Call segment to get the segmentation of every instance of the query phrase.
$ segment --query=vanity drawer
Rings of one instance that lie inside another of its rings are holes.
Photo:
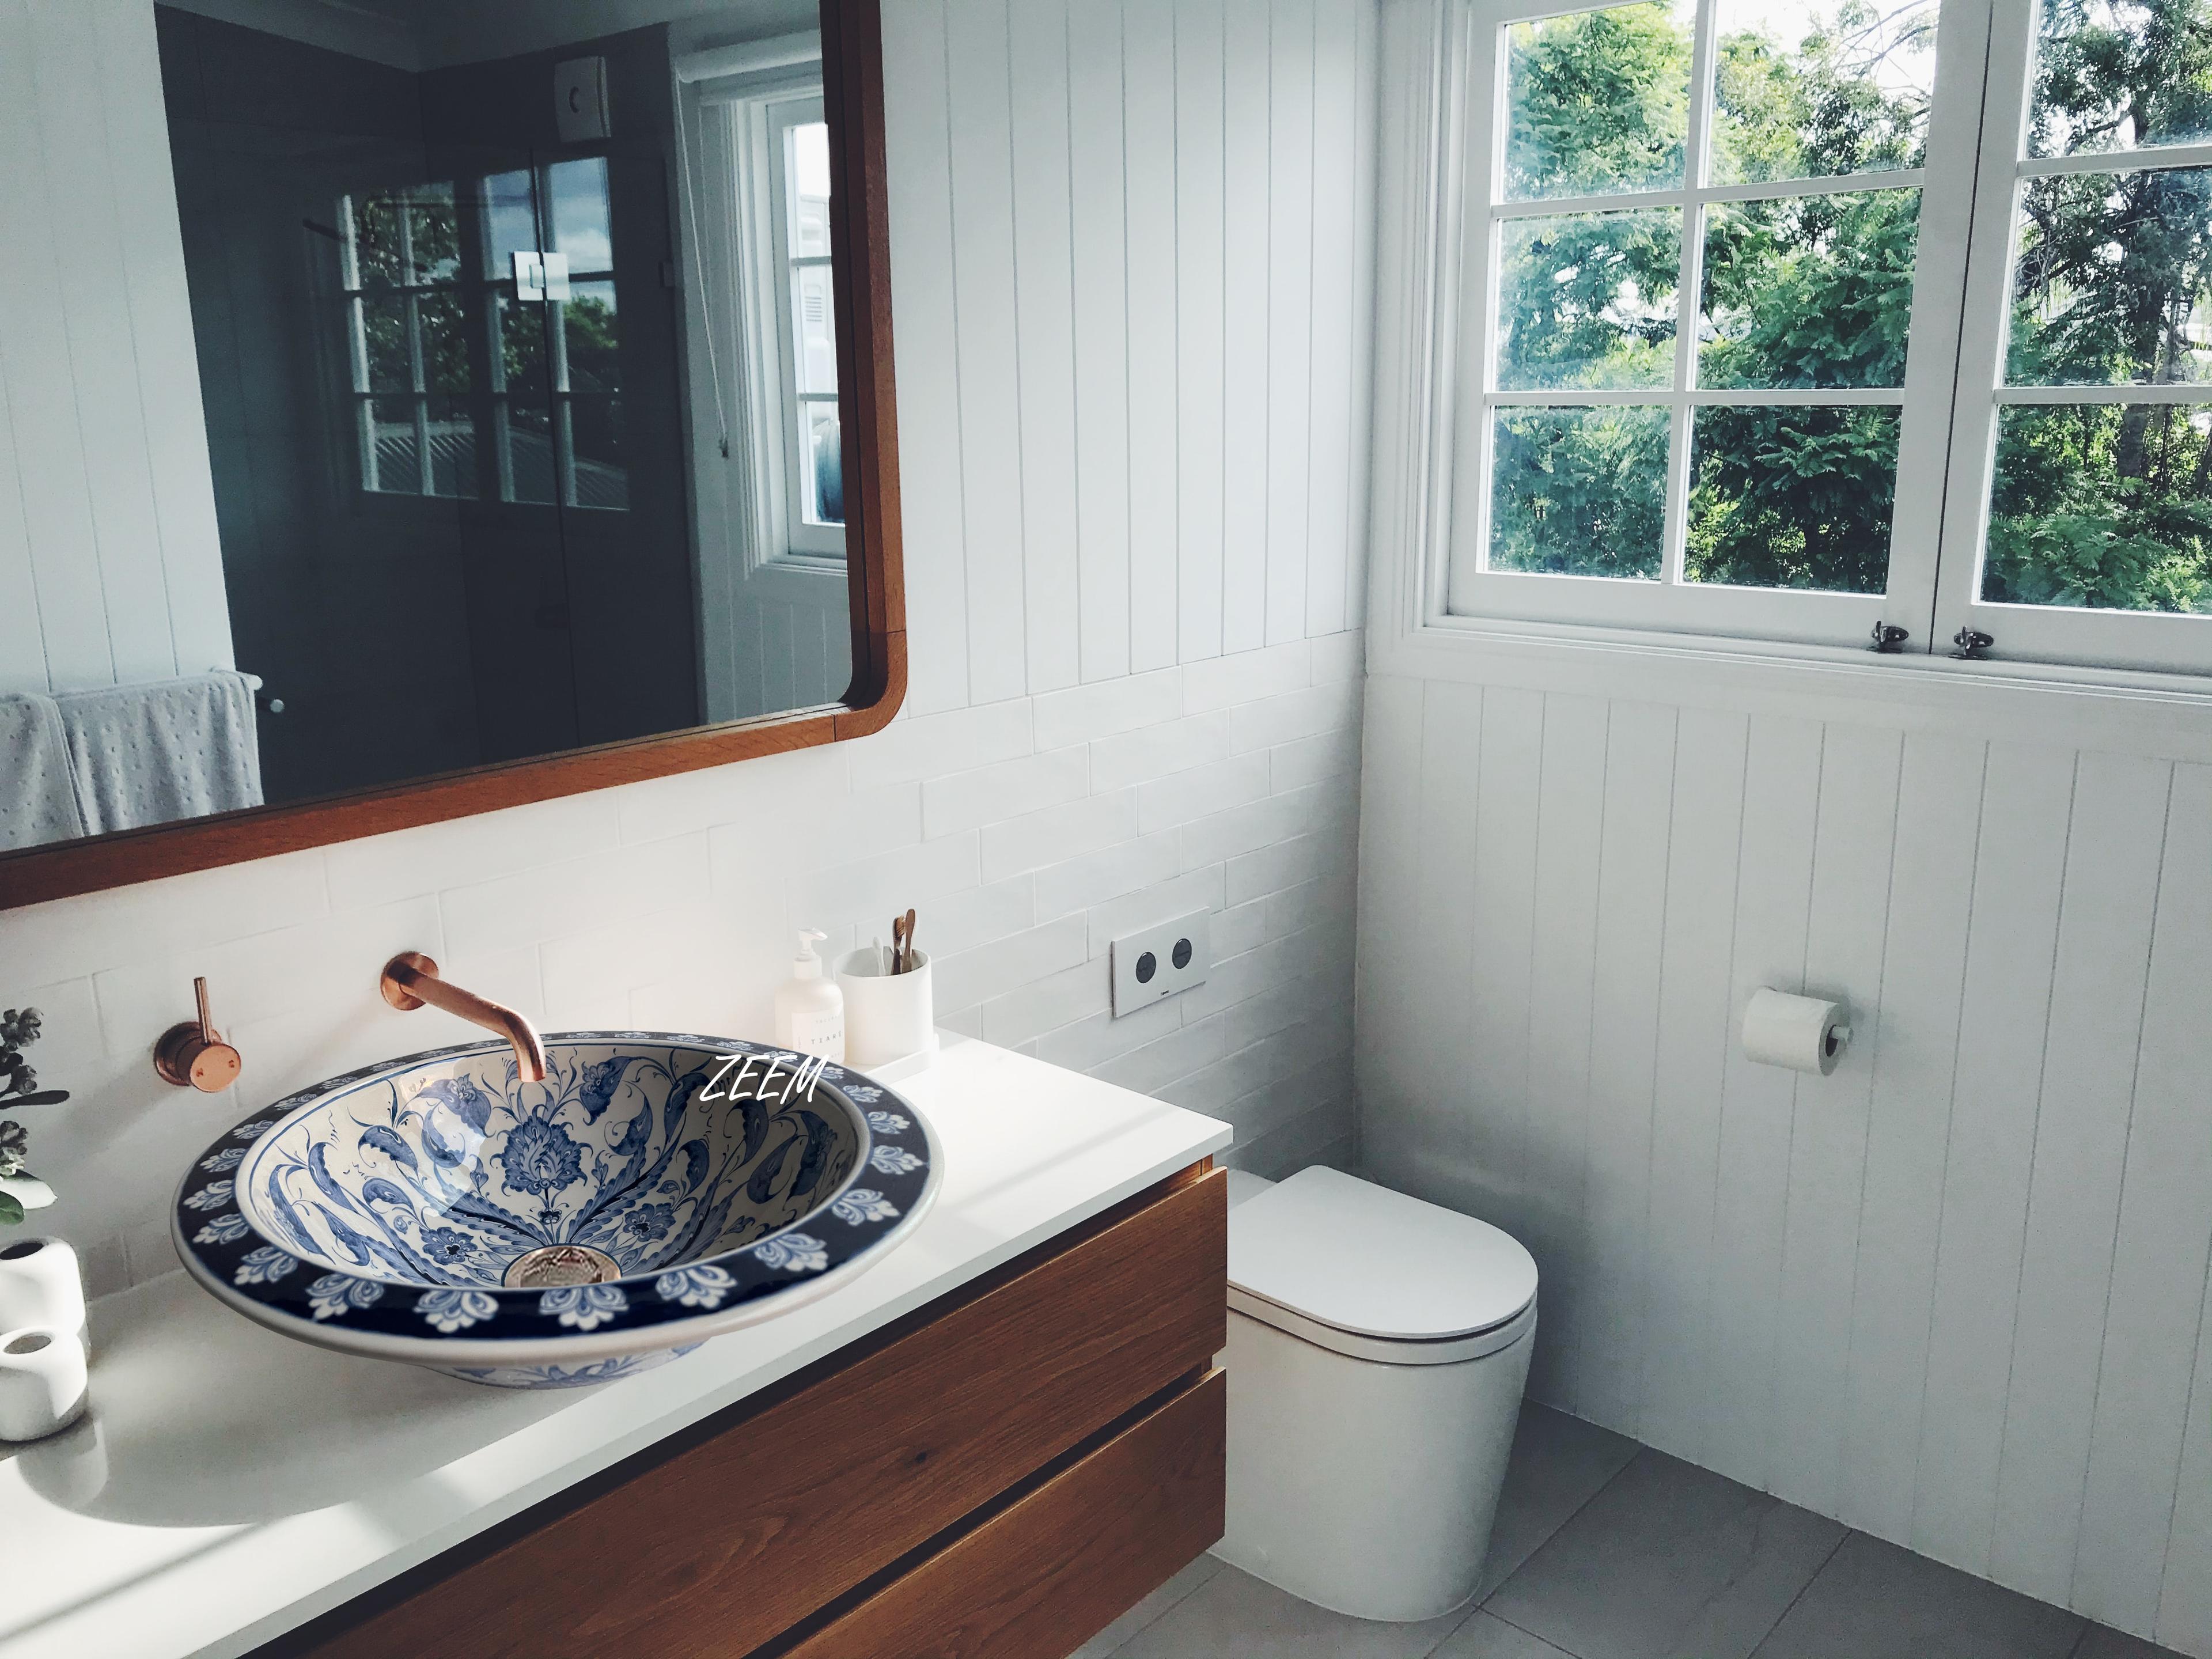
[[[270,1651],[324,1658],[596,1659],[629,1651],[665,1659],[722,1659],[751,1651],[958,1523],[1182,1379],[1203,1372],[1225,1340],[1226,1176],[1203,1165],[1191,1169],[596,1481],[594,1494],[545,1519],[543,1509],[509,1525],[501,1541],[417,1571],[424,1575],[338,1610]]]
[[[778,1643],[758,1659],[1062,1659],[1220,1538],[1224,1528],[1226,1373],[1216,1370],[928,1556],[919,1565],[789,1643]]]

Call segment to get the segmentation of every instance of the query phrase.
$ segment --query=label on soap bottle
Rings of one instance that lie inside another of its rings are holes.
[[[799,1051],[842,1062],[845,1047],[845,1025],[843,1012],[841,1008],[793,1012],[788,1016],[789,1033],[786,1045]]]

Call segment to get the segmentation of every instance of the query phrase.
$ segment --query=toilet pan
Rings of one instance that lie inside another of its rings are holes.
[[[1227,1504],[1220,1558],[1306,1601],[1359,1618],[1394,1621],[1431,1619],[1475,1595],[1517,1418],[1536,1322],[1536,1266],[1518,1242],[1489,1224],[1318,1166],[1235,1203],[1230,1216]]]

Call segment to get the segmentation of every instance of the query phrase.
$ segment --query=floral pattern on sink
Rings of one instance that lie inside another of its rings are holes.
[[[803,1095],[788,1087],[801,1057],[761,1044],[696,1035],[606,1031],[549,1036],[546,1081],[522,1082],[506,1044],[477,1043],[429,1052],[334,1079],[254,1114],[198,1158],[179,1190],[173,1234],[194,1277],[242,1311],[305,1340],[403,1358],[499,1386],[546,1387],[609,1380],[672,1358],[686,1331],[656,1346],[659,1327],[739,1322],[739,1310],[844,1267],[906,1228],[931,1189],[928,1134],[897,1097],[834,1065]],[[553,1246],[580,1246],[609,1259],[619,1277],[603,1283],[521,1288],[503,1282],[510,1262]],[[641,1339],[565,1362],[568,1339],[633,1332]],[[515,1346],[517,1364],[484,1364],[486,1344]],[[469,1344],[468,1364],[441,1364],[436,1347]]]

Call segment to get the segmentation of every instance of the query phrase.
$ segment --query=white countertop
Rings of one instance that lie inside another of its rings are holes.
[[[980,1042],[949,1036],[934,1066],[894,1085],[927,1114],[944,1146],[945,1175],[936,1207],[908,1240],[849,1285],[782,1317],[714,1340],[693,1354],[639,1376],[582,1391],[511,1392],[469,1384],[410,1366],[335,1355],[268,1332],[226,1310],[178,1272],[94,1304],[92,1418],[54,1441],[0,1449],[0,1659],[230,1659],[854,1340],[1231,1142],[1226,1124]]]

